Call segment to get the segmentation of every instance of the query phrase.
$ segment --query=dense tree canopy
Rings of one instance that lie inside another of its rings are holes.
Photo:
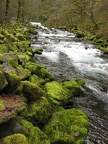
[[[54,26],[61,27],[66,27],[66,28],[71,30],[74,26],[75,27],[82,29],[85,29],[90,32],[94,32],[95,30],[100,36],[102,33],[102,31],[105,32],[104,37],[106,37],[108,36],[107,32],[108,26],[108,19],[107,21],[108,13],[108,4],[107,0],[15,0],[0,0],[0,22],[2,23],[10,20],[14,20],[25,21],[25,22],[30,21],[38,21],[49,24]]]

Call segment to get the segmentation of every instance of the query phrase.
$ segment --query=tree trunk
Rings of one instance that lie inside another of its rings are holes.
[[[9,21],[8,20],[8,18],[9,8],[10,0],[6,0],[6,4],[5,15],[5,22]]]
[[[20,20],[20,14],[21,4],[20,0],[18,2],[18,8],[17,17],[17,21]]]

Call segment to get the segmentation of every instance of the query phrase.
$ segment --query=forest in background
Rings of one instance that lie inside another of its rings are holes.
[[[25,22],[36,21],[38,21],[50,26],[59,28],[63,28],[70,31],[74,28],[76,28],[85,32],[86,33],[94,35],[98,38],[102,38],[107,39],[108,37],[108,4],[107,0],[15,0],[0,0],[0,23],[9,22],[7,21],[13,20],[17,20]]]

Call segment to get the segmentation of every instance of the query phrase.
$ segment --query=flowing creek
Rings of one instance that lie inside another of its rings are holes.
[[[31,45],[34,50],[38,48],[42,48],[44,52],[40,55],[35,54],[34,59],[37,62],[41,63],[46,66],[49,71],[54,75],[55,79],[59,81],[70,80],[76,78],[82,78],[85,80],[86,84],[84,90],[84,96],[75,98],[74,106],[79,108],[83,110],[87,115],[88,116],[90,125],[87,140],[84,142],[87,144],[108,144],[108,57],[106,56],[93,45],[88,42],[82,40],[75,37],[75,34],[64,31],[58,30],[53,28],[49,30],[49,29],[43,26],[39,23],[33,23],[31,24],[38,25],[38,39],[34,39],[33,41],[34,41],[32,45]]]

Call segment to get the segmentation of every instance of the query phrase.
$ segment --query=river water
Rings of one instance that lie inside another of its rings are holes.
[[[84,90],[84,96],[75,98],[75,102],[74,106],[79,108],[81,109],[85,112],[89,119],[89,124],[90,124],[88,136],[86,141],[84,142],[87,144],[108,144],[108,56],[104,55],[100,50],[96,49],[96,46],[86,41],[82,41],[82,40],[75,37],[75,34],[53,28],[49,30],[48,28],[43,26],[39,23],[31,23],[34,25],[38,25],[38,39],[33,39],[33,44],[31,45],[34,50],[38,48],[42,48],[44,52],[40,55],[35,54],[34,59],[37,62],[41,63],[46,66],[49,71],[53,74],[56,80],[61,81],[73,79],[78,78],[82,78],[85,80],[86,84]]]

